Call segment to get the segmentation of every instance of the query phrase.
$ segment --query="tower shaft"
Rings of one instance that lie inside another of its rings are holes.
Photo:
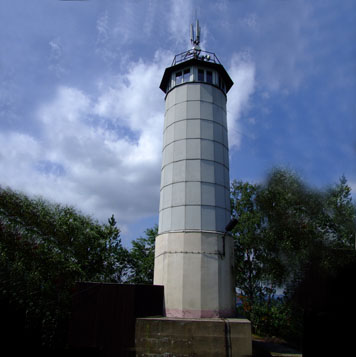
[[[225,234],[225,227],[230,219],[229,178],[229,163],[226,114],[226,92],[233,83],[221,65],[199,59],[199,55],[166,69],[161,85],[166,94],[165,101],[166,105],[163,140],[159,222],[159,234],[156,238],[154,284],[165,286],[165,307],[167,316],[184,317],[213,317],[234,316],[234,288],[232,271],[233,261],[233,249],[232,238]]]

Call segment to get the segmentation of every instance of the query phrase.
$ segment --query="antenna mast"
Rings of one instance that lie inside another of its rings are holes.
[[[196,23],[196,44],[199,45],[200,43],[200,30],[199,21],[197,18]]]
[[[200,21],[196,20],[196,32],[194,35],[194,31],[193,24],[191,24],[190,29],[190,36],[191,42],[193,46],[193,50],[200,53],[201,49],[199,45],[200,43],[200,29],[199,22]]]

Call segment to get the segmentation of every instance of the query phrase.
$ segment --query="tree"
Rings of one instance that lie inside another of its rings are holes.
[[[158,226],[156,225],[152,228],[146,229],[145,233],[146,237],[143,238],[141,237],[136,240],[132,241],[132,247],[129,253],[129,261],[130,271],[128,279],[128,282],[136,284],[153,284],[154,261],[155,239],[158,233]]]
[[[342,254],[342,260],[336,251],[350,250],[354,243],[356,210],[351,198],[351,189],[343,176],[338,184],[325,190],[312,189],[293,172],[282,169],[275,169],[270,174],[264,184],[258,185],[233,181],[231,189],[232,213],[239,221],[233,232],[235,237],[235,249],[236,283],[241,292],[244,303],[245,313],[251,320],[255,331],[262,328],[265,333],[274,333],[277,325],[280,331],[298,333],[303,305],[294,306],[296,293],[300,291],[313,264],[315,271],[331,274],[334,270],[338,270],[354,259],[354,255]],[[270,299],[277,286],[285,288],[284,299],[280,305]],[[275,318],[284,319],[276,324]],[[296,323],[290,324],[291,318]]]
[[[279,282],[284,284],[295,272],[300,270],[307,260],[312,247],[316,245],[322,240],[323,236],[321,226],[323,211],[325,204],[324,198],[321,193],[306,186],[304,183],[296,174],[286,170],[276,169],[271,172],[265,184],[261,188],[256,199],[259,207],[266,219],[270,238],[269,243],[269,249],[279,258],[280,264],[280,269],[277,273]]]
[[[63,326],[69,316],[71,305],[71,295],[75,282],[82,281],[121,282],[125,276],[127,252],[121,245],[120,234],[113,216],[109,219],[108,224],[100,224],[92,218],[78,213],[74,208],[51,203],[41,198],[30,198],[23,194],[7,189],[0,188],[0,300],[9,304],[14,308],[23,311],[26,318],[27,330],[40,330],[42,345],[49,347],[54,347],[64,343]]]
[[[354,239],[356,210],[351,198],[351,189],[347,184],[346,179],[342,177],[339,183],[325,190],[312,189],[301,180],[295,173],[281,169],[274,169],[256,197],[256,203],[266,218],[270,240],[270,249],[276,253],[279,258],[283,268],[282,281],[287,282],[300,276],[311,261],[322,259],[324,265],[329,261],[327,257],[329,250],[335,248],[350,248]]]
[[[259,186],[234,180],[231,185],[232,216],[237,219],[237,224],[233,230],[234,238],[235,267],[236,277],[236,285],[245,297],[246,296],[250,304],[256,302],[260,297],[265,295],[270,278],[269,273],[266,268],[268,250],[267,252],[264,243],[264,237],[268,234],[265,226],[263,213],[258,209],[255,200]]]
[[[340,247],[344,247],[355,248],[355,222],[356,215],[355,210],[355,206],[352,201],[351,192],[351,188],[347,183],[345,176],[341,176],[338,184],[328,189],[326,196],[326,221],[327,229],[326,234],[329,241],[335,248]]]
[[[232,213],[233,217],[237,219],[237,224],[233,230],[234,240],[235,272],[236,286],[240,294],[239,295],[243,303],[239,309],[241,313],[251,320],[254,332],[270,333],[272,331],[276,334],[285,328],[285,324],[288,318],[289,311],[287,307],[283,305],[281,301],[277,301],[273,299],[277,287],[281,282],[281,278],[276,279],[282,270],[281,264],[276,251],[271,248],[271,239],[265,214],[260,208],[257,203],[257,196],[261,188],[260,186],[234,180],[231,185],[231,195]]]

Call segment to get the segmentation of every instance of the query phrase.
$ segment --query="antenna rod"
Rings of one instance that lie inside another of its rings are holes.
[[[197,18],[196,23],[196,44],[199,45],[200,41],[200,30],[199,21]]]

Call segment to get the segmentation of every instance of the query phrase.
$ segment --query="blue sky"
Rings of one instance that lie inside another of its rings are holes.
[[[159,190],[164,106],[164,95],[158,87],[165,68],[171,64],[174,55],[190,48],[189,25],[198,15],[202,29],[202,49],[215,52],[235,83],[228,95],[228,114],[231,178],[260,183],[272,167],[282,166],[291,168],[313,186],[322,188],[337,182],[344,173],[355,194],[356,188],[356,4],[354,0],[223,0],[219,1],[157,0],[99,0],[77,1],[42,0],[0,0],[0,184],[33,195],[41,195],[53,201],[69,204],[102,221],[114,214],[122,231],[123,242],[127,244],[158,221]]]

